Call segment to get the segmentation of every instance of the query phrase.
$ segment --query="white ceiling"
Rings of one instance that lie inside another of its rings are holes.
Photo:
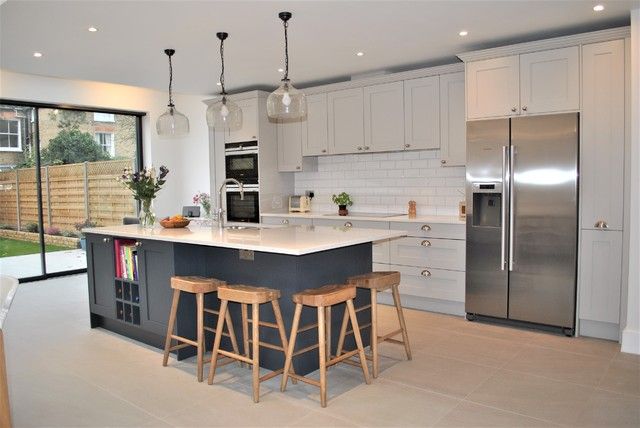
[[[312,83],[345,80],[351,75],[378,70],[396,71],[457,61],[454,54],[475,49],[629,24],[629,9],[640,6],[640,0],[442,1],[72,1],[26,1],[10,0],[0,4],[0,66],[5,69],[33,74],[108,82],[162,89],[167,87],[168,67],[164,48],[174,48],[174,91],[183,93],[216,94],[220,63],[215,32],[224,31],[231,33],[225,44],[226,79],[228,90],[274,87],[280,78],[279,68],[283,66],[283,28],[276,14],[284,9],[294,13],[290,25],[290,76],[294,84],[303,87]],[[603,12],[594,12],[592,8],[597,3],[606,5]],[[43,52],[43,58],[33,58],[33,51]],[[91,25],[99,28],[95,34],[86,31]],[[470,34],[460,38],[458,32],[464,28]],[[365,52],[364,56],[356,57],[357,50]]]

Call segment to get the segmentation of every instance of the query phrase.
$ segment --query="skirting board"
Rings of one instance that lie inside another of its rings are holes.
[[[422,297],[406,295],[401,295],[402,306],[405,308],[415,309],[424,311],[435,312],[460,316],[465,316],[464,303],[426,298]],[[393,299],[391,293],[387,292],[378,293],[378,302],[382,304],[393,305]]]
[[[621,351],[627,353],[640,354],[640,331],[631,330],[626,328],[622,332],[622,344]]]
[[[589,337],[618,341],[620,340],[620,330],[618,324],[609,323],[596,321],[580,319],[579,330],[579,335]]]

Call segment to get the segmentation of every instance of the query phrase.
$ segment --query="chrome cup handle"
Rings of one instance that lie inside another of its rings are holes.
[[[609,227],[606,221],[602,220],[598,220],[594,225],[595,228],[604,229],[608,229]]]
[[[423,240],[420,245],[425,247],[429,247],[431,246],[431,242],[428,240]]]
[[[431,272],[425,269],[421,273],[421,275],[425,277],[429,277],[431,276]]]

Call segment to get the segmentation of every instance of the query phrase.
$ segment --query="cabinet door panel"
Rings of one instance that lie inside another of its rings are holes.
[[[623,220],[625,112],[625,77],[624,40],[607,42],[583,46],[583,75],[582,92],[583,96],[582,121],[581,170],[581,224],[583,229],[592,229],[597,221],[605,221],[610,229],[622,230]]]
[[[278,164],[278,170],[281,172],[293,172],[302,170],[302,142],[303,122],[299,120],[295,121],[277,122],[277,128]]]
[[[87,235],[87,267],[89,290],[90,310],[94,313],[111,318],[116,318],[115,295],[115,270],[113,240],[112,238],[99,235]],[[103,241],[107,238],[107,242]]]
[[[519,114],[519,56],[512,56],[471,62],[466,64],[467,119],[509,116]]]
[[[141,241],[141,245],[138,250],[140,290],[141,294],[142,324],[145,329],[163,336],[166,332],[172,297],[172,290],[170,286],[170,278],[174,273],[173,244],[165,242]]]
[[[242,109],[242,117],[243,115],[242,126],[240,129],[231,131],[227,134],[228,142],[239,142],[256,140],[258,136],[258,98],[250,99],[237,101],[238,106]]]
[[[466,133],[465,110],[465,75],[462,71],[461,73],[454,73],[440,76],[440,137],[441,161],[443,166],[464,166],[466,163]]]
[[[621,288],[622,232],[615,231],[581,230],[580,261],[580,309],[579,318],[615,324],[619,323],[620,294]]]
[[[455,224],[449,223],[434,223],[394,222],[390,222],[390,230],[403,230],[407,231],[408,236],[433,238],[456,239],[464,240],[466,237],[465,223],[459,223]]]
[[[361,88],[356,88],[327,93],[328,106],[329,146],[333,153],[337,154],[361,152],[364,146],[363,89]]]
[[[427,239],[419,238],[405,237],[403,238],[391,240],[390,245],[390,263],[399,265],[418,266],[423,266],[432,268],[465,271],[465,241],[458,240],[438,239]]]
[[[435,149],[440,147],[440,85],[438,76],[430,76],[430,77],[408,80],[404,81],[404,107],[405,145],[405,149]],[[464,99],[463,97],[462,112],[464,121]]]
[[[307,96],[307,119],[303,125],[303,132],[302,136],[303,142],[302,146],[303,156],[323,155],[328,153],[328,116],[327,93],[317,94]]]
[[[523,114],[532,114],[550,112],[579,110],[579,46],[520,55],[520,74],[521,108]]]
[[[465,272],[428,268],[397,265],[392,264],[381,266],[379,270],[392,270],[401,272],[401,280],[399,291],[401,295],[408,295],[449,301],[464,302],[465,298]]]
[[[403,81],[364,87],[364,121],[365,151],[381,151],[402,150],[404,143],[404,116]]]
[[[282,217],[262,216],[262,223],[270,225],[312,225],[312,218],[288,217]]]

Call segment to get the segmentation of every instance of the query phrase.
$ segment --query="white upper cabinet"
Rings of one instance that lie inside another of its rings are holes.
[[[615,324],[619,324],[621,285],[622,246],[622,232],[614,231],[584,230],[581,233],[580,256],[580,285],[579,318],[584,319]]]
[[[328,130],[327,93],[321,93],[307,96],[307,120],[304,122],[302,132],[302,152],[303,156],[324,155],[328,153]]]
[[[579,92],[579,46],[570,47],[520,55],[520,94],[521,114],[527,114],[578,110],[580,97]]]
[[[466,133],[465,110],[465,72],[441,75],[439,79],[440,97],[440,138],[441,162],[443,166],[464,166],[466,163]]]
[[[302,170],[302,143],[303,121],[295,121],[277,122],[277,129],[278,163],[278,171],[283,172],[294,172]]]
[[[328,111],[328,125],[329,137],[328,135],[329,148],[333,154],[339,154],[360,152],[364,150],[363,103],[363,88],[355,88],[331,92],[327,93]]]
[[[508,116],[519,112],[519,55],[475,61],[466,64],[467,118],[471,119]]]
[[[243,120],[242,121],[242,127],[237,130],[229,131],[229,140],[226,142],[233,142],[252,141],[258,139],[258,99],[255,98],[237,101],[237,105],[242,109]]]
[[[438,76],[427,77],[409,80],[404,81],[404,148],[409,150],[418,149],[436,149],[440,147],[440,85]],[[464,122],[464,89],[463,91],[463,120]],[[461,73],[463,77],[463,86],[464,84],[464,73]]]
[[[582,229],[593,229],[598,222],[605,222],[609,229],[622,230],[623,221],[625,119],[625,54],[624,39],[588,45],[583,46],[583,64],[582,93],[583,99],[582,114],[581,181],[580,185],[582,210]]]
[[[404,116],[403,81],[364,87],[364,142],[363,151],[388,151],[401,150],[404,146]]]

